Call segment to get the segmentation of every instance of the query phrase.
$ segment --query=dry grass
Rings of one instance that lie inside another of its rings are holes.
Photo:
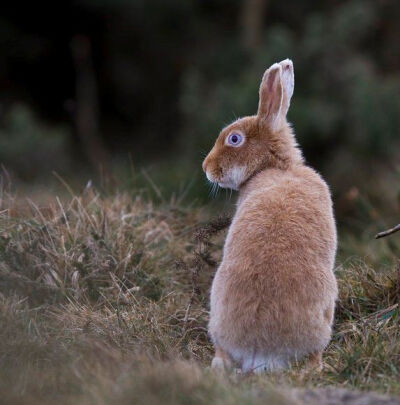
[[[81,195],[62,202],[56,198],[41,208],[30,202],[27,210],[5,193],[1,195],[0,224],[0,390],[3,403],[78,404],[144,403],[149,404],[262,404],[292,404],[311,403],[304,392],[287,391],[289,386],[312,388],[330,386],[368,390],[400,395],[399,276],[393,263],[382,268],[376,263],[368,266],[364,260],[354,259],[339,266],[337,272],[340,282],[340,301],[336,317],[336,332],[325,356],[326,367],[322,373],[303,372],[301,364],[282,374],[257,377],[217,376],[206,369],[213,353],[206,332],[209,285],[219,258],[223,235],[214,236],[230,222],[225,217],[198,230],[199,224],[207,224],[208,214],[200,209],[183,207],[173,201],[156,206],[142,196],[119,193],[105,198],[89,188]]]

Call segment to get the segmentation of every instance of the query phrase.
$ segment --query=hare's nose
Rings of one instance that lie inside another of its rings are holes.
[[[206,157],[203,162],[202,164],[202,168],[205,173],[206,171],[208,161],[208,157]]]

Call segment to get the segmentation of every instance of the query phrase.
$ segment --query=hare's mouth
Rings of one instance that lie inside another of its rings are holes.
[[[233,167],[225,171],[222,176],[216,176],[215,173],[211,173],[210,171],[206,171],[206,176],[208,180],[212,183],[217,183],[219,187],[223,188],[227,188],[235,190],[238,190],[240,186],[244,181],[246,176],[246,166],[233,166]]]
[[[206,172],[206,176],[209,182],[213,184],[215,184],[222,188],[231,188],[231,181],[229,181],[229,179],[222,178],[217,178]]]
[[[218,180],[213,177],[207,170],[206,173],[205,172],[208,181],[211,183],[218,183]]]
[[[229,188],[234,190],[238,190],[240,186],[244,181],[246,176],[246,167],[244,166],[234,166],[229,170],[227,172],[223,179],[218,180],[218,183],[221,188]]]

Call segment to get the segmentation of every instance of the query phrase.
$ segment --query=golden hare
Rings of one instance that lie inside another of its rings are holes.
[[[211,366],[217,368],[229,368],[236,364],[245,372],[272,371],[288,367],[291,362],[308,356],[313,365],[322,367],[322,353],[330,340],[337,290],[337,285],[333,270],[337,245],[336,229],[330,192],[326,183],[316,171],[306,165],[286,117],[294,87],[294,73],[292,61],[288,60],[273,64],[265,73],[260,86],[258,111],[256,115],[239,119],[222,130],[213,148],[203,162],[203,169],[210,181],[222,187],[238,190],[239,194],[236,211],[225,242],[222,261],[214,278],[211,290],[209,332],[215,347],[215,355]]]

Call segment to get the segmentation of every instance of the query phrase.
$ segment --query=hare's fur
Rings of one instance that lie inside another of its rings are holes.
[[[307,355],[317,361],[330,339],[337,291],[337,285],[333,271],[336,249],[336,231],[329,189],[321,176],[305,164],[286,119],[294,84],[293,64],[286,60],[267,69],[260,87],[260,101],[257,115],[240,119],[221,131],[214,147],[204,161],[203,167],[209,179],[223,186],[240,190],[237,208],[225,242],[222,261],[213,281],[211,293],[209,332],[216,349],[213,366],[229,367],[232,360],[244,371],[271,371],[288,367],[291,361],[298,360]],[[244,144],[236,148],[226,144],[226,139],[233,131],[244,135]]]

